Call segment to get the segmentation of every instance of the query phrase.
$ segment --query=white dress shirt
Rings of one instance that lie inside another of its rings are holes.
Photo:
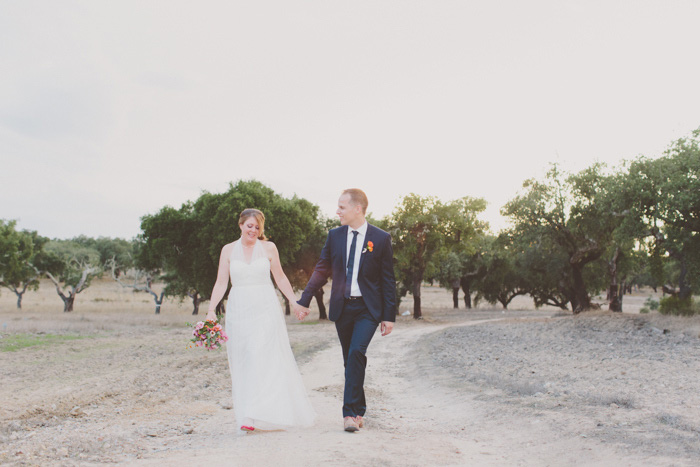
[[[360,262],[366,234],[368,227],[368,223],[364,222],[357,230],[358,234],[357,237],[355,254],[354,258],[353,275],[351,282],[351,291],[350,295],[353,297],[362,296],[357,280],[358,276]],[[350,251],[353,238],[353,229],[348,226],[346,265],[349,259]]]

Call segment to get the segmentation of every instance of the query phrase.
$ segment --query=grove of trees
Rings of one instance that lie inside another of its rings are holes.
[[[635,286],[648,286],[664,291],[661,311],[691,313],[699,311],[692,296],[700,291],[700,129],[674,142],[659,158],[640,157],[614,168],[597,163],[577,173],[568,173],[553,164],[542,178],[525,180],[521,191],[500,210],[511,226],[494,234],[480,217],[486,207],[485,199],[465,197],[447,202],[411,193],[403,198],[388,217],[369,220],[393,235],[398,298],[412,295],[414,319],[422,318],[421,288],[426,282],[438,284],[451,293],[454,308],[459,308],[461,290],[466,309],[483,300],[506,308],[516,296],[528,295],[536,306],[551,305],[577,313],[599,307],[591,298],[605,292],[608,310],[621,312],[625,293]],[[177,208],[168,206],[141,218],[141,234],[133,240],[79,237],[68,240],[50,240],[33,231],[17,231],[15,221],[0,220],[0,286],[15,293],[19,309],[25,292],[37,289],[40,277],[50,279],[67,312],[73,310],[77,295],[91,285],[93,279],[107,273],[122,286],[152,294],[158,314],[165,296],[191,300],[193,314],[197,314],[201,303],[208,299],[215,280],[221,246],[238,238],[238,215],[244,208],[255,207],[265,212],[267,237],[277,244],[284,270],[295,288],[302,289],[312,272],[329,229],[339,224],[320,215],[318,207],[301,197],[286,198],[256,180],[233,183],[225,193],[205,193]],[[323,291],[317,297],[321,319],[326,318]]]

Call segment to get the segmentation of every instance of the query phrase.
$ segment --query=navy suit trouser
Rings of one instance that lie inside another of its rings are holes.
[[[363,300],[346,300],[341,314],[335,324],[343,353],[345,368],[344,404],[342,409],[343,417],[365,416],[366,404],[364,390],[365,371],[367,362],[366,353],[369,344],[379,324],[370,313]]]

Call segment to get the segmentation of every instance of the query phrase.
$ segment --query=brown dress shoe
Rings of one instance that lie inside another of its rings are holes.
[[[357,423],[353,417],[344,417],[344,430],[348,432],[355,432],[359,430],[359,427]]]
[[[363,421],[363,417],[358,415],[358,416],[355,417],[355,420],[359,428],[363,428],[364,426]]]

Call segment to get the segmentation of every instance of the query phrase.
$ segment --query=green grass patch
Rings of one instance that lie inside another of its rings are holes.
[[[7,352],[15,351],[26,348],[49,345],[83,338],[86,336],[68,335],[42,334],[13,334],[0,337],[0,351]]]
[[[303,321],[299,323],[295,323],[295,324],[302,325],[315,325],[320,323],[319,319],[314,321]]]

